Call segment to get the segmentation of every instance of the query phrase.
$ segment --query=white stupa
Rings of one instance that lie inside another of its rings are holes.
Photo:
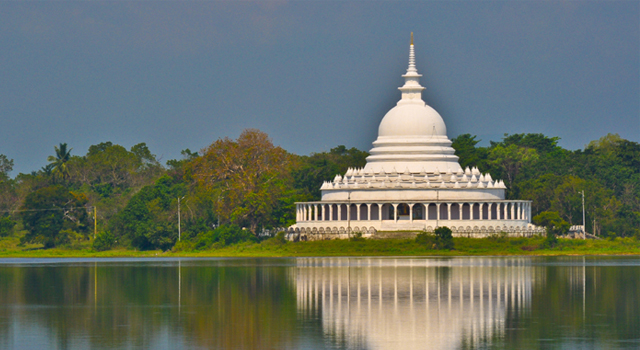
[[[351,232],[362,232],[365,237],[404,231],[432,230],[439,226],[446,226],[454,230],[454,235],[483,236],[497,232],[506,232],[516,235],[528,235],[541,230],[530,224],[531,202],[522,200],[505,200],[505,186],[503,181],[492,179],[490,174],[483,174],[476,168],[462,169],[446,132],[446,126],[440,114],[422,100],[422,87],[419,82],[420,75],[416,69],[414,48],[412,36],[407,73],[402,76],[406,81],[400,89],[402,98],[384,117],[380,123],[377,138],[373,145],[365,167],[361,169],[350,168],[344,175],[337,174],[333,180],[321,186],[322,201],[297,203],[297,223],[289,229],[291,236],[303,239],[323,239],[348,237]]]

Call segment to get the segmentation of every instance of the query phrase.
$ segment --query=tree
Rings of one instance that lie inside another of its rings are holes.
[[[132,246],[141,250],[156,249],[168,250],[174,245],[178,237],[176,210],[177,206],[177,198],[184,195],[186,191],[183,184],[175,184],[173,178],[166,175],[158,179],[155,184],[144,187],[130,199],[126,206],[117,216],[111,226],[121,241],[127,242]]]
[[[552,247],[557,241],[557,236],[566,234],[570,227],[569,223],[562,219],[557,212],[545,211],[533,217],[533,223],[537,225],[545,227],[547,234],[547,238],[545,244]]]
[[[514,144],[506,146],[502,144],[497,144],[496,146],[491,148],[489,152],[489,163],[497,170],[496,172],[505,177],[509,186],[513,185],[522,168],[529,165],[538,159],[538,153],[535,149],[518,146]]]
[[[0,154],[0,184],[8,180],[9,179],[9,175],[8,175],[13,169],[14,162],[13,159],[8,159],[4,154]]]
[[[88,217],[86,209],[82,207],[86,204],[87,200],[83,195],[70,192],[64,187],[59,184],[39,189],[26,196],[21,214],[23,223],[28,232],[21,240],[24,243],[42,243],[47,249],[67,242],[67,237],[60,231],[67,230],[72,230],[86,233],[88,226]]]
[[[293,170],[294,186],[302,191],[306,197],[302,200],[319,200],[321,195],[320,188],[323,182],[332,180],[336,174],[344,174],[348,168],[360,168],[365,166],[368,153],[354,148],[347,149],[343,144],[332,149],[328,152],[314,153],[309,156],[300,157],[300,165]]]
[[[59,147],[55,146],[54,145],[55,155],[47,157],[47,159],[52,167],[53,174],[59,176],[64,180],[68,177],[69,173],[68,174],[67,163],[71,157],[70,154],[71,148],[67,150],[67,143],[60,143]]]
[[[485,163],[486,162],[487,152],[486,148],[476,146],[481,140],[476,140],[476,136],[472,136],[471,134],[462,134],[453,139],[452,140],[452,146],[455,150],[455,155],[459,157],[459,163],[462,168],[471,167],[477,167],[483,170],[486,166]]]
[[[216,213],[220,219],[221,223],[229,223],[248,228],[256,236],[260,227],[271,226],[275,224],[278,219],[273,217],[273,213],[279,202],[287,193],[287,189],[291,187],[291,169],[295,158],[282,148],[274,146],[266,133],[253,129],[246,129],[236,141],[228,138],[220,139],[202,151],[202,156],[195,158],[191,164],[193,177],[200,188],[209,192],[212,198],[216,198],[214,205]]]
[[[445,226],[439,227],[435,229],[436,242],[438,249],[443,249],[454,250],[454,244],[451,229]]]

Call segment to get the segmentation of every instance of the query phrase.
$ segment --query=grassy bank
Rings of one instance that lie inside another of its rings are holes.
[[[570,240],[560,239],[557,245],[551,248],[543,248],[543,238],[488,238],[484,239],[454,238],[455,250],[436,250],[416,242],[412,239],[366,240],[358,241],[341,240],[280,243],[272,239],[259,243],[245,242],[212,250],[194,251],[141,251],[120,249],[97,252],[87,247],[43,249],[37,246],[20,247],[14,244],[0,245],[0,258],[19,257],[29,257],[33,258],[44,257],[166,257],[294,257],[317,256],[479,256],[494,255],[498,256],[509,255],[613,255],[640,254],[640,241],[631,238],[608,240]]]

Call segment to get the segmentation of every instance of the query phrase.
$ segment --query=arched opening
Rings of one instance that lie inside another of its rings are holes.
[[[412,209],[413,219],[414,220],[425,220],[424,211],[424,206],[421,204],[414,204]]]
[[[470,204],[466,203],[465,202],[462,206],[462,220],[470,220]]]
[[[431,203],[427,205],[427,208],[428,220],[437,220],[437,208],[436,204],[432,203]]]
[[[369,220],[368,213],[368,205],[364,204],[363,204],[358,205],[358,206],[360,213],[360,220]]]
[[[340,220],[346,221],[347,219],[347,205],[345,204],[340,204]]]
[[[383,204],[382,209],[382,220],[391,220],[393,219],[393,215],[394,209],[392,205],[387,203],[388,204]]]
[[[371,207],[371,216],[370,220],[380,220],[379,212],[380,208],[378,204],[372,204]]]
[[[410,220],[410,209],[408,204],[402,203],[397,206],[397,219],[400,220]]]
[[[451,220],[460,220],[460,205],[457,203],[453,203],[451,206]]]
[[[441,203],[440,206],[440,220],[448,220],[448,205],[445,203]]]
[[[353,204],[351,204],[349,210],[350,220],[357,220],[358,214],[358,209],[359,205]]]
[[[480,219],[480,207],[479,203],[474,203],[473,210],[473,216],[474,220],[476,220]]]

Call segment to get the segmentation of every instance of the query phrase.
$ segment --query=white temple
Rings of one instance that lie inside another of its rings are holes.
[[[409,64],[407,71],[403,76],[405,83],[400,89],[402,98],[383,118],[379,126],[378,137],[370,151],[366,166],[361,169],[350,169],[343,175],[337,174],[332,182],[325,182],[321,188],[322,196],[321,201],[296,203],[296,223],[288,231],[301,239],[317,239],[346,238],[353,232],[360,232],[366,237],[391,231],[430,231],[437,227],[446,226],[453,230],[454,235],[479,237],[498,232],[506,232],[512,235],[531,235],[542,230],[531,224],[531,200],[505,200],[505,185],[503,181],[492,179],[491,174],[483,174],[476,168],[462,169],[446,132],[446,125],[438,112],[423,102],[421,94],[424,89],[419,82],[420,75],[416,69],[413,38],[410,45]]]

